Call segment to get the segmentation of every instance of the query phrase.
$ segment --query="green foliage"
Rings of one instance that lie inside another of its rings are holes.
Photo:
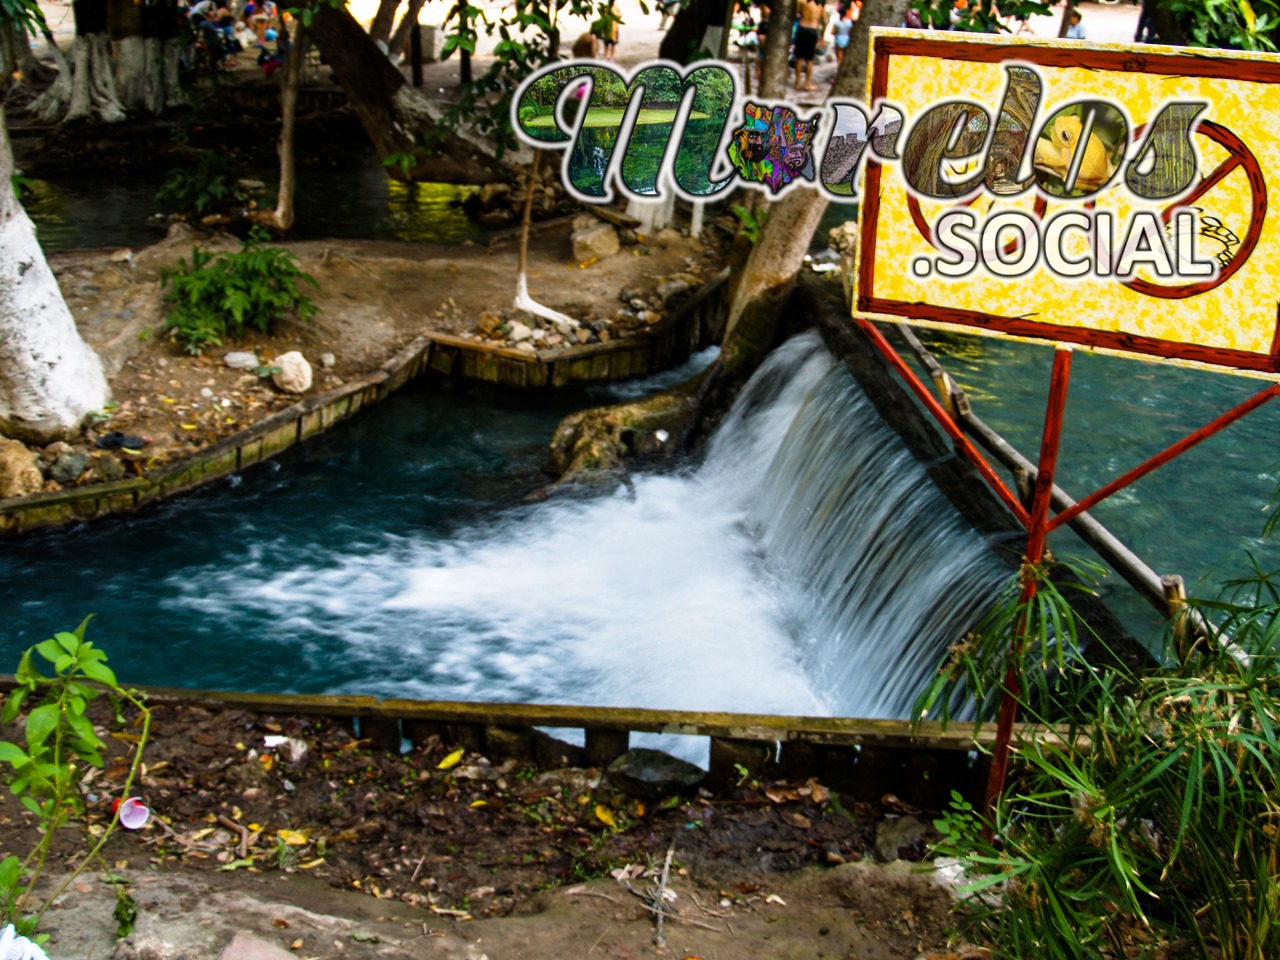
[[[123,722],[119,701],[126,701],[139,710],[143,728],[123,788],[127,797],[136,775],[149,730],[150,712],[134,694],[120,687],[104,653],[84,638],[88,618],[73,632],[61,632],[29,649],[22,657],[15,674],[16,685],[0,712],[0,722],[15,723],[26,706],[22,743],[0,742],[0,762],[11,768],[10,788],[24,807],[39,818],[41,839],[24,860],[12,855],[0,862],[0,924],[12,922],[20,935],[32,936],[44,911],[99,852],[119,821],[116,817],[75,870],[39,909],[30,914],[27,909],[31,894],[41,874],[57,831],[73,818],[84,815],[86,808],[80,785],[88,767],[102,768],[104,745],[86,714],[88,705],[104,692],[111,701],[118,724]],[[40,671],[52,666],[49,676]]]
[[[1274,0],[1171,0],[1169,6],[1188,42],[1193,46],[1216,47],[1260,51],[1275,51],[1280,37],[1280,8]]]
[[[223,153],[207,150],[196,150],[193,154],[190,162],[169,171],[156,197],[159,202],[172,204],[182,211],[203,215],[220,210],[241,199],[234,189],[234,179],[227,156]]]
[[[1099,960],[1116,957],[1191,957],[1207,960],[1262,960],[1280,955],[1280,605],[1276,573],[1255,564],[1253,572],[1230,583],[1222,600],[1189,602],[1197,617],[1180,616],[1170,625],[1169,650],[1185,647],[1187,630],[1203,629],[1187,658],[1136,677],[1115,666],[1110,673],[1071,669],[1073,658],[1045,643],[1047,635],[1076,638],[1075,614],[1059,595],[1041,610],[1010,590],[987,624],[994,638],[971,637],[959,647],[917,707],[949,706],[966,685],[984,704],[1007,666],[996,655],[1009,647],[1011,624],[1023,623],[1029,675],[1051,662],[1078,682],[1073,709],[1089,711],[1077,728],[1021,740],[1011,782],[986,821],[955,793],[951,810],[934,824],[942,835],[933,852],[959,858],[968,878],[963,915],[967,934],[991,945],[995,956],[1020,960]],[[1033,678],[1019,693],[1024,715],[1043,728],[1058,718],[1060,705]],[[1049,586],[1035,570],[1039,592]]]
[[[955,0],[913,0],[911,7],[919,13],[925,26],[944,30],[948,29],[967,32],[996,33],[1010,31],[1005,22],[1011,18],[1023,22],[1033,15],[1049,15],[1052,11],[1048,4],[1032,0],[975,0],[962,9],[956,7]]]
[[[498,36],[492,63],[483,75],[460,86],[458,98],[431,134],[436,137],[464,128],[472,128],[495,138],[498,157],[517,146],[511,123],[511,100],[520,83],[538,68],[559,58],[557,47],[563,38],[566,47],[572,43],[573,37],[560,38],[560,23],[570,18],[580,18],[591,22],[606,16],[612,0],[515,0],[512,4],[503,7],[499,18],[493,19],[481,8],[465,3],[455,4],[445,22],[451,26],[442,49],[446,58],[458,51],[474,53],[481,29],[489,36]],[[647,13],[647,5],[641,0],[641,8]]]
[[[731,211],[740,223],[739,231],[753,246],[758,240],[769,209],[767,206],[760,209],[758,216],[740,204],[736,204],[731,207]]]
[[[1021,708],[1048,709],[1051,703],[1061,710],[1068,709],[1061,696],[1070,687],[1061,683],[1063,676],[1078,677],[1081,671],[1079,624],[1065,591],[1091,592],[1090,585],[1103,569],[1086,561],[1076,559],[1052,564],[1026,565],[1005,583],[993,607],[970,635],[950,649],[948,660],[918,698],[913,710],[918,719],[928,717],[948,722],[959,712],[974,712],[976,722],[993,719],[999,708],[1011,650],[1021,650],[1018,674],[1019,689],[1014,691]],[[1028,578],[1034,579],[1037,588],[1031,600],[1024,600],[1024,586]]]
[[[241,336],[247,327],[269,334],[276,323],[291,314],[304,324],[317,312],[312,300],[299,289],[302,281],[318,288],[316,280],[298,267],[296,257],[281,248],[262,245],[265,234],[255,229],[238,252],[214,255],[194,246],[190,265],[182,259],[177,270],[163,274],[169,311],[166,325],[189,353],[198,354],[208,347],[222,345],[225,338]]]
[[[0,23],[9,23],[15,25],[25,33],[33,35],[44,32],[48,29],[43,13],[35,0],[0,0]]]

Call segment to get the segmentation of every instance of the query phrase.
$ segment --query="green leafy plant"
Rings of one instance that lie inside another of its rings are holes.
[[[234,180],[226,154],[210,150],[194,150],[189,162],[169,171],[156,197],[158,201],[172,205],[182,211],[203,215],[217,211],[240,199],[234,188]]]
[[[991,945],[997,956],[1033,960],[1089,960],[1164,956],[1224,960],[1261,960],[1280,955],[1280,609],[1271,572],[1260,569],[1229,584],[1226,599],[1188,602],[1198,617],[1181,614],[1169,628],[1171,651],[1193,623],[1203,627],[1190,656],[1137,676],[1115,663],[1107,672],[1080,667],[1064,652],[1058,686],[1074,687],[1066,702],[1079,717],[1078,726],[1049,728],[1063,716],[1063,696],[1036,679],[1036,668],[1052,661],[1036,640],[1043,628],[1026,633],[1029,679],[1018,695],[1035,735],[1022,737],[1010,784],[986,818],[959,797],[936,825],[942,836],[933,852],[958,857],[968,877],[963,915],[967,934]],[[994,643],[971,637],[952,657],[924,703],[947,704],[962,683],[980,697],[995,688],[1004,668],[994,657],[1008,637]],[[1075,615],[1068,605],[1053,615],[1034,615],[1061,639],[1076,636]],[[992,617],[995,626],[1017,619],[1010,610]]]
[[[262,245],[265,234],[255,229],[238,252],[214,255],[194,246],[190,265],[182,259],[177,270],[164,272],[165,301],[170,305],[166,325],[189,353],[200,354],[206,347],[222,345],[224,338],[240,336],[248,327],[269,334],[277,322],[291,314],[304,324],[317,312],[312,300],[299,289],[302,282],[318,288],[315,278],[300,269],[296,257],[281,248]]]
[[[118,811],[80,863],[43,904],[32,910],[32,893],[42,873],[58,830],[87,811],[80,784],[88,767],[102,767],[104,745],[86,714],[89,704],[103,693],[110,701],[117,724],[125,723],[120,707],[126,703],[137,711],[141,729],[122,791],[127,797],[137,774],[150,727],[150,713],[138,694],[120,687],[103,651],[84,639],[88,618],[73,632],[61,632],[29,649],[22,657],[15,674],[16,687],[0,712],[0,722],[13,723],[27,706],[22,743],[0,742],[0,761],[12,768],[10,788],[24,807],[39,818],[40,840],[24,859],[12,854],[0,862],[0,921],[13,923],[19,935],[33,936],[46,909],[98,855],[119,822]],[[52,667],[52,674],[44,675],[36,665],[40,661]]]
[[[1275,51],[1280,37],[1280,7],[1272,0],[1171,0],[1169,8],[1190,45],[1261,51]]]
[[[740,233],[753,245],[757,242],[767,216],[768,207],[761,208],[758,215],[753,213],[744,206],[736,203],[729,209],[738,220],[740,225]]]

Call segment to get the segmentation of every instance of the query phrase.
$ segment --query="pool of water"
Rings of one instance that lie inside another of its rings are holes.
[[[1183,575],[1191,595],[1212,596],[1231,578],[1243,575],[1250,553],[1267,569],[1280,569],[1280,545],[1259,539],[1270,500],[1280,480],[1280,403],[1271,402],[1098,505],[1092,513],[1159,573]],[[1266,383],[1246,377],[1077,351],[1073,363],[1058,470],[1058,484],[1077,500],[1261,390]],[[1039,447],[1053,348],[963,334],[922,330],[921,337],[970,395],[976,413],[1033,460]],[[1159,620],[1150,607],[1113,573],[1102,585],[1103,596],[1139,636],[1154,641]],[[1058,552],[1091,555],[1069,529],[1053,534],[1049,545]]]
[[[296,222],[293,234],[298,239],[340,238],[442,243],[485,242],[486,232],[466,215],[460,204],[479,188],[435,183],[404,184],[390,179],[373,151],[364,149],[349,168],[340,170],[299,168],[295,198]],[[163,239],[167,230],[164,206],[155,197],[163,178],[128,178],[87,175],[64,180],[29,180],[24,188],[23,202],[36,227],[46,254],[75,249],[147,245]],[[274,192],[279,170],[237,170],[239,176],[261,179]]]

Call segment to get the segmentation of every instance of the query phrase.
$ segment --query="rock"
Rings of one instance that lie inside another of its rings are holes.
[[[327,369],[332,369],[336,364],[336,356],[332,353],[325,353],[320,356],[319,361],[322,368]]]
[[[599,219],[593,215],[588,213],[583,213],[574,217],[572,221],[572,231],[577,232],[591,229],[600,223]]]
[[[241,931],[235,934],[230,943],[219,953],[218,960],[289,960],[294,960],[296,954],[263,940],[248,933]]]
[[[70,444],[64,441],[56,441],[43,448],[40,455],[43,461],[47,464],[51,464],[61,456],[65,454],[73,453],[74,449]]]
[[[131,249],[127,248],[123,248],[112,253],[108,260],[113,263],[130,263],[133,259],[133,255]]]
[[[590,227],[574,231],[572,238],[574,260],[580,263],[592,258],[603,259],[617,254],[621,249],[616,230],[611,224],[597,222]]]
[[[525,352],[532,354],[536,353],[536,348],[531,341],[526,340],[516,344],[516,349]]]
[[[672,278],[658,285],[656,292],[664,304],[668,303],[673,299],[688,292],[692,288],[691,284],[682,279],[678,279]]]
[[[61,454],[50,467],[49,476],[60,484],[67,485],[74,483],[89,465],[89,459],[84,453],[72,452]]]
[[[606,774],[610,783],[623,792],[642,799],[656,800],[675,793],[692,791],[705,779],[706,773],[701,768],[660,751],[637,747],[628,751],[609,764]]]
[[[603,329],[598,331],[597,335],[600,342],[605,343],[609,342],[612,336],[612,335],[608,329]]]
[[[255,370],[261,365],[257,356],[252,353],[239,351],[228,353],[224,358],[224,364],[232,369],[243,370]]]
[[[536,344],[543,342],[547,336],[547,330],[540,328],[532,331],[531,339]]]
[[[634,311],[645,309],[647,305],[646,301],[641,296],[637,296],[630,299],[628,302],[629,307]]]
[[[117,458],[107,455],[98,457],[95,467],[99,477],[106,482],[110,482],[122,479],[125,475],[125,467]]]
[[[206,399],[213,398],[214,394],[211,388],[207,387],[203,387],[200,391],[200,395]]]
[[[201,951],[196,947],[174,945],[149,932],[140,933],[136,932],[117,943],[112,954],[113,960],[201,960]]]
[[[557,321],[556,326],[556,331],[561,337],[568,338],[572,337],[576,329],[574,325],[564,321]]]
[[[266,185],[264,181],[252,178],[242,178],[236,181],[237,189],[241,192],[247,194],[258,194],[263,193],[266,189]]]
[[[40,492],[47,493],[59,492],[63,489],[62,485],[54,480],[50,479],[45,481],[45,482]]]
[[[681,243],[684,239],[681,233],[673,228],[667,227],[659,231],[653,239],[657,243],[666,246]]]
[[[515,320],[511,325],[507,335],[509,339],[518,345],[524,341],[530,340],[533,336],[533,332],[531,328],[523,323]]]
[[[589,328],[581,327],[576,330],[574,335],[578,344],[585,344],[589,342],[591,338],[592,332]]]
[[[856,250],[859,226],[857,221],[849,221],[830,230],[827,236],[828,246],[844,257],[851,258]]]
[[[312,386],[312,372],[311,365],[299,351],[291,351],[275,358],[271,365],[279,368],[279,372],[272,375],[272,382],[281,390],[289,393],[302,394]]]
[[[485,184],[481,189],[480,196],[480,202],[482,207],[487,208],[491,207],[497,199],[510,193],[511,188],[509,184],[503,183]]]
[[[662,320],[662,314],[656,311],[646,310],[641,310],[638,315],[639,319],[648,325],[652,325],[656,324]]]
[[[477,319],[476,326],[478,332],[484,337],[491,338],[498,334],[503,324],[501,318],[496,314],[491,311],[481,311]]]
[[[19,441],[0,437],[0,499],[27,495],[40,492],[45,482],[38,455]]]
[[[565,337],[557,333],[549,336],[547,338],[544,345],[549,348],[553,348],[561,346],[565,343]]]
[[[888,817],[877,824],[874,845],[877,856],[883,861],[888,862],[898,859],[902,850],[913,848],[922,843],[927,833],[927,826],[913,816]]]
[[[619,295],[619,300],[629,304],[633,301],[642,298],[644,291],[634,288],[624,288]]]
[[[610,321],[606,319],[598,319],[600,320],[595,320],[590,323],[590,328],[594,331],[598,333],[601,331],[609,329],[610,325]]]
[[[633,246],[639,243],[639,238],[635,230],[628,228],[623,228],[618,230],[618,237],[619,241],[622,246]]]

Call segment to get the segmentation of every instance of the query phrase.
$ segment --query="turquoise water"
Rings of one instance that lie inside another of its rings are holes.
[[[1244,574],[1250,552],[1268,569],[1280,569],[1280,545],[1259,539],[1268,503],[1280,480],[1280,403],[1273,401],[1103,502],[1091,512],[1159,573],[1183,575],[1191,595],[1214,596],[1224,581]],[[1078,500],[1267,386],[1264,382],[1244,377],[1078,351],[1074,357],[1059,464],[1058,484]],[[1051,347],[968,335],[921,330],[921,338],[941,357],[946,368],[969,393],[976,413],[1034,461],[1039,448],[1052,354]],[[1158,618],[1114,573],[1103,585],[1102,594],[1142,638],[1154,637]],[[1049,545],[1059,553],[1086,553],[1086,549],[1068,529],[1054,534]]]
[[[423,530],[444,537],[461,528],[500,515],[537,483],[549,433],[575,403],[488,392],[474,395],[420,385],[396,395],[375,410],[243,474],[128,518],[111,518],[90,526],[44,533],[0,549],[0,614],[6,626],[0,641],[0,669],[11,670],[21,650],[60,629],[70,629],[87,613],[98,613],[90,635],[108,649],[120,675],[129,682],[309,692],[337,689],[370,674],[370,665],[334,626],[341,617],[342,589],[330,597],[330,616],[296,608],[285,597],[253,592],[282,571],[303,570],[320,577],[341,569],[341,559],[384,553],[392,557]],[[375,673],[390,679],[415,669],[402,651],[380,650]]]

